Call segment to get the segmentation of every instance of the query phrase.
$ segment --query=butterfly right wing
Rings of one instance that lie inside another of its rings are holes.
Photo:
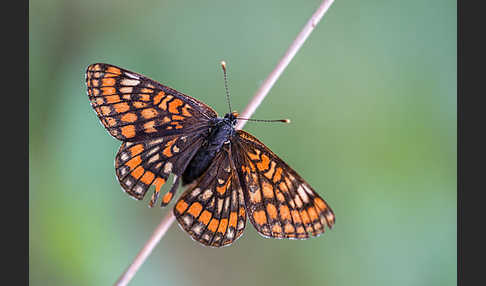
[[[88,66],[86,73],[86,82],[88,95],[92,106],[104,126],[111,135],[120,141],[139,141],[151,138],[176,134],[185,134],[202,128],[206,128],[208,120],[217,117],[217,113],[207,105],[193,98],[161,84],[143,75],[108,64],[98,63]]]
[[[241,184],[244,190],[245,202],[250,220],[258,232],[265,237],[299,239],[303,239],[313,236],[317,236],[323,233],[326,225],[331,229],[335,222],[334,213],[325,200],[302,178],[290,167],[255,137],[239,129],[236,135],[232,141],[233,153],[236,159]]]

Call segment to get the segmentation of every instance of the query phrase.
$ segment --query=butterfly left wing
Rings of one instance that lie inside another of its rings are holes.
[[[236,158],[241,185],[244,190],[246,208],[251,222],[260,234],[267,237],[280,238],[303,239],[323,233],[326,224],[331,229],[335,222],[335,217],[333,212],[326,202],[316,193],[310,185],[306,182],[290,167],[263,144],[251,135],[239,129],[232,141],[232,152]]]
[[[204,174],[195,182],[189,186],[187,190],[179,199],[175,205],[174,210],[174,214],[180,226],[191,235],[193,239],[207,246],[218,247],[229,245],[242,235],[246,222],[246,216],[243,193],[229,151],[228,145],[224,145],[222,149],[216,156]]]
[[[185,134],[208,128],[208,121],[217,116],[216,112],[211,108],[198,100],[159,83],[143,75],[112,65],[101,63],[89,65],[86,72],[86,82],[88,95],[92,106],[104,126],[111,135],[120,141],[139,141],[152,138],[177,134]]]
[[[170,174],[173,173],[177,179],[170,190],[163,196],[161,204],[163,206],[167,205],[173,198],[178,186],[178,180],[182,175],[186,167],[191,159],[200,147],[204,136],[197,133],[182,136],[176,135],[162,137],[136,142],[124,142],[121,146],[116,156],[115,163],[116,174],[122,188],[125,192],[135,199],[139,200],[143,199],[150,186],[154,184],[155,188],[152,198],[148,205],[152,207],[156,202],[162,187],[168,179]]]

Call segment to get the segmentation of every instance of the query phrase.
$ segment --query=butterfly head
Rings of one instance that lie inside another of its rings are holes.
[[[227,113],[224,117],[224,118],[229,120],[231,124],[232,125],[236,125],[237,119],[237,118],[239,115],[239,113],[235,111],[234,111],[230,113]]]

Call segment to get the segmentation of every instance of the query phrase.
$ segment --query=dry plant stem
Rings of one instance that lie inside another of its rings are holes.
[[[241,114],[241,118],[250,118],[254,112],[261,103],[279,77],[293,58],[318,23],[334,1],[335,0],[324,0],[319,7],[306,24],[302,30],[281,59],[273,71],[269,75],[257,91],[252,99]],[[171,210],[168,213],[157,227],[142,249],[135,258],[131,265],[126,270],[114,285],[120,286],[128,284],[143,263],[175,220],[175,218]],[[242,129],[247,121],[245,120],[240,120],[235,129]]]
[[[127,285],[128,283],[133,277],[143,263],[153,250],[163,236],[175,220],[175,218],[172,211],[168,211],[168,212],[161,222],[157,227],[142,249],[137,255],[132,263],[126,270],[114,285],[120,286],[123,285]]]

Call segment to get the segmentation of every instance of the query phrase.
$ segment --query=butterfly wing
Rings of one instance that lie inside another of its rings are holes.
[[[207,246],[218,247],[229,245],[242,235],[246,222],[246,216],[243,193],[239,181],[236,170],[232,161],[229,146],[225,144],[222,149],[216,156],[213,161],[205,172],[196,182],[191,185],[179,199],[174,208],[174,214],[180,226],[191,235],[193,239]]]
[[[163,85],[140,74],[126,70],[116,66],[100,63],[89,65],[86,72],[86,82],[89,99],[101,122],[112,136],[119,140],[124,141],[117,154],[115,161],[116,173],[123,190],[135,199],[142,200],[151,185],[155,185],[155,191],[149,204],[153,206],[159,196],[159,192],[171,173],[175,174],[179,178],[194,154],[200,147],[204,137],[209,131],[209,121],[217,116],[216,112],[202,102]],[[168,204],[173,197],[178,185],[177,180],[171,189],[162,199],[162,205]]]
[[[190,160],[201,146],[204,137],[199,134],[195,133],[191,135],[174,135],[162,137],[136,142],[124,142],[121,146],[116,156],[115,161],[116,175],[124,191],[135,199],[142,200],[151,185],[155,185],[155,191],[149,204],[152,207],[155,203],[162,187],[166,182],[172,172],[179,178],[180,178]],[[178,186],[178,180],[167,194],[162,198],[162,206],[166,205],[171,201]]]
[[[88,66],[86,73],[86,82],[89,99],[101,122],[112,136],[121,141],[139,141],[144,139],[177,134],[189,133],[206,128],[210,119],[217,117],[216,112],[208,106],[199,101],[137,73],[126,70],[109,64],[98,63]]]
[[[290,167],[263,144],[251,135],[243,131],[239,130],[231,142],[237,162],[239,177],[244,193],[246,207],[250,220],[259,233],[266,237],[303,239],[323,233],[326,224],[331,229],[335,222],[335,217],[333,212],[326,202],[316,193],[310,185],[306,182]]]

